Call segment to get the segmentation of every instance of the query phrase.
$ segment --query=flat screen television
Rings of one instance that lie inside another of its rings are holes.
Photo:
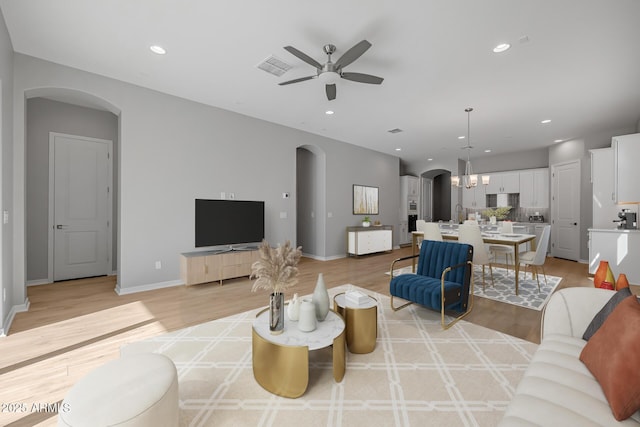
[[[201,199],[195,199],[195,247],[202,247],[224,245],[230,245],[260,242],[264,237],[264,201],[217,200]]]

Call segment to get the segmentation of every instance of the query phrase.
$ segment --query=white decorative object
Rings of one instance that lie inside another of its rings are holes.
[[[301,300],[298,298],[298,294],[294,293],[293,297],[289,303],[287,307],[287,313],[289,320],[294,321],[298,321],[299,317],[300,304]]]
[[[345,297],[346,301],[352,304],[356,305],[360,305],[368,302],[369,301],[369,297],[365,294],[359,291],[348,291],[345,293]]]
[[[315,306],[316,310],[316,317],[318,321],[323,321],[326,317],[329,310],[330,301],[329,300],[329,296],[325,284],[322,273],[319,273],[316,286],[313,295],[312,300]]]
[[[310,332],[316,329],[316,311],[315,304],[309,299],[303,299],[300,305],[299,312],[298,330],[305,332]]]

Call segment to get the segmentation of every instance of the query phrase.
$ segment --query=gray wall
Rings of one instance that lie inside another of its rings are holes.
[[[0,226],[1,254],[0,275],[2,282],[0,296],[0,336],[4,331],[4,326],[7,321],[12,305],[24,303],[24,295],[19,300],[14,294],[12,285],[13,281],[13,249],[12,245],[14,224],[13,217],[13,190],[12,181],[13,169],[12,165],[13,155],[13,50],[2,13],[0,12],[0,99],[1,104],[0,111],[0,175],[3,183],[0,188],[1,194],[2,211],[7,211],[10,215],[8,224]],[[1,295],[6,291],[6,299]]]
[[[26,225],[27,281],[41,281],[47,279],[48,269],[48,226],[49,192],[49,132],[55,132],[109,140],[113,141],[114,170],[112,187],[114,191],[113,218],[113,236],[112,271],[117,270],[117,201],[118,117],[112,113],[78,106],[42,98],[32,98],[27,101],[26,162]]]
[[[119,132],[119,171],[118,290],[123,293],[179,283],[179,252],[194,251],[194,198],[219,198],[221,192],[234,192],[236,199],[265,200],[266,238],[273,244],[296,238],[295,197],[283,199],[282,192],[296,193],[296,153],[299,146],[319,147],[326,155],[326,211],[321,213],[327,218],[325,252],[319,256],[326,259],[345,255],[345,227],[360,222],[351,212],[352,183],[380,186],[380,215],[376,219],[397,227],[398,219],[399,159],[395,157],[168,95],[23,55],[15,54],[14,125],[16,152],[14,183],[17,201],[24,201],[25,187],[23,176],[25,162],[24,143],[24,99],[39,93],[41,88],[67,88],[103,99],[112,111],[120,113]],[[17,272],[16,287],[24,283],[24,256],[17,256],[15,263]],[[24,239],[24,222],[16,225],[16,249],[20,253],[19,242]],[[161,271],[154,268],[155,260],[163,262]],[[19,211],[16,216],[24,218],[25,212]],[[283,211],[288,218],[280,218]]]

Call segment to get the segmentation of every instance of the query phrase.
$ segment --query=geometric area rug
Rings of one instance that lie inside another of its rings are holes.
[[[536,310],[542,310],[554,291],[560,283],[562,279],[561,277],[546,275],[547,280],[545,285],[544,275],[539,274],[540,286],[540,291],[538,288],[538,283],[528,270],[526,274],[521,271],[519,277],[518,295],[515,295],[514,274],[513,268],[507,270],[500,267],[492,267],[493,273],[493,287],[491,280],[491,275],[488,268],[485,268],[485,290],[482,289],[482,267],[474,264],[474,295],[477,296]],[[394,277],[400,274],[407,273],[411,273],[411,267],[409,266],[394,271]]]
[[[346,353],[346,369],[344,379],[338,383],[333,380],[331,348],[310,352],[308,388],[300,398],[291,399],[273,395],[262,388],[253,378],[251,334],[252,324],[258,309],[204,323],[125,345],[121,349],[122,356],[144,352],[162,353],[172,359],[178,369],[180,426],[327,426],[344,427],[365,425],[369,427],[396,426],[493,426],[498,424],[536,348],[536,344],[461,320],[448,330],[441,330],[439,313],[414,305],[393,313],[388,297],[348,284],[329,289],[330,297],[350,289],[357,289],[378,299],[378,332],[375,350],[368,354]],[[285,328],[296,327],[295,323],[285,319]]]

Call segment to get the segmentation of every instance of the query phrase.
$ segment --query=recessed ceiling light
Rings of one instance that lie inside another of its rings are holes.
[[[334,111],[330,110],[328,110],[324,113],[327,115],[333,115],[334,113]]]
[[[166,54],[166,50],[162,47],[158,45],[152,45],[151,47],[150,45],[150,50],[154,53],[159,54],[157,55],[162,55]]]
[[[458,136],[458,139],[463,140],[461,139],[465,139],[465,136]]]
[[[494,47],[493,50],[494,53],[499,53],[503,52],[507,50],[511,47],[511,45],[507,43],[501,43]]]
[[[489,149],[485,149],[484,151],[485,153],[489,153],[493,150]]]
[[[401,148],[396,148],[395,151],[401,151]]]
[[[559,143],[564,141],[561,139],[557,139],[553,141],[556,143]]]
[[[430,161],[433,161],[433,158],[429,158],[426,160]]]
[[[542,124],[546,124],[551,122],[551,119],[545,119],[541,121]]]

